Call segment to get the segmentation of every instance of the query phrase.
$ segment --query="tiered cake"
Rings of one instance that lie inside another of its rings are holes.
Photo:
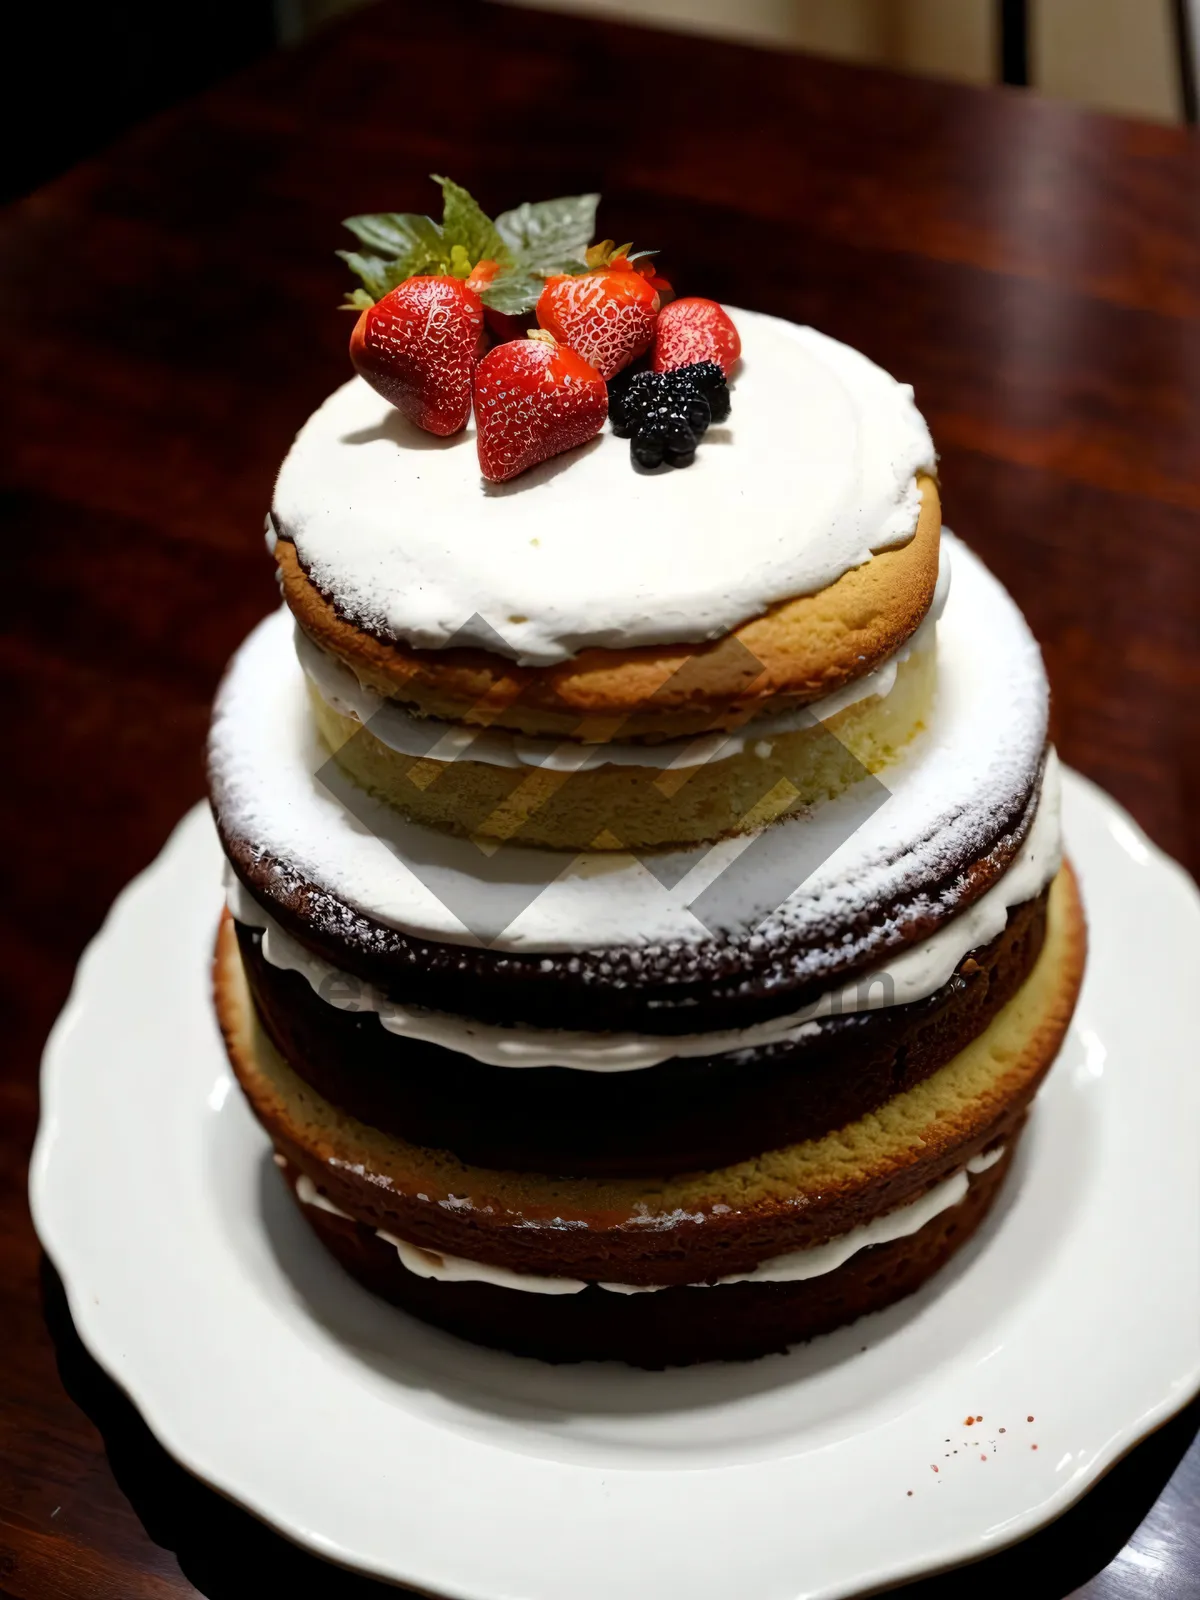
[[[909,391],[847,346],[773,318],[733,311],[742,346],[727,425],[712,427],[689,470],[639,470],[611,430],[506,482],[485,482],[467,433],[441,439],[417,427],[359,376],[335,393],[304,426],[278,477],[270,534],[286,605],[257,629],[234,660],[218,700],[210,748],[213,804],[231,872],[216,961],[217,1004],[235,1071],[308,1223],[353,1276],[405,1309],[469,1339],[551,1359],[618,1358],[645,1366],[760,1355],[844,1323],[916,1289],[970,1236],[996,1199],[1035,1090],[1058,1050],[1080,984],[1085,936],[1075,884],[1060,858],[1057,768],[1047,742],[1047,688],[1038,649],[1010,598],[967,549],[942,531],[933,446]]]

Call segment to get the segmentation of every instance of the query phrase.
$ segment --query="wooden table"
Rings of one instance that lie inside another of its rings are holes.
[[[1161,845],[1196,870],[1200,791],[1200,144],[1183,132],[1118,121],[1008,91],[979,91],[692,39],[442,0],[438,7],[377,9],[156,122],[12,211],[1,225],[8,419],[2,438],[8,631],[0,655],[11,768],[0,932],[6,999],[0,1130],[0,1594],[10,1600],[166,1600],[198,1591],[214,1600],[292,1591],[338,1597],[396,1592],[318,1566],[177,1469],[82,1350],[27,1219],[23,1164],[35,1127],[37,1055],[80,952],[118,888],[153,856],[180,813],[201,795],[206,709],[224,660],[275,597],[260,532],[276,466],[301,419],[346,373],[339,218],[356,211],[425,208],[431,170],[465,181],[489,207],[592,186],[604,191],[603,231],[660,247],[679,284],[821,326],[913,382],[941,450],[947,514],[1018,597],[1047,653],[1062,754],[1122,800]],[[970,1573],[971,1593],[1180,1599],[1200,1592],[1200,1409],[1196,1405],[1133,1454],[1060,1524]],[[961,1595],[963,1576],[920,1585],[923,1597]]]

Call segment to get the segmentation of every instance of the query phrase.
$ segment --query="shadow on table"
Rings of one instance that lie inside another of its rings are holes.
[[[319,1593],[323,1600],[390,1600],[416,1593],[334,1568],[299,1549],[181,1468],[156,1441],[131,1402],[85,1351],[71,1319],[61,1283],[49,1261],[42,1257],[43,1306],[64,1387],[100,1431],[114,1476],[153,1541],[175,1553],[182,1572],[207,1600],[260,1600],[263,1593]],[[1019,1595],[1025,1600],[1063,1600],[1112,1562],[1148,1513],[1200,1427],[1200,1399],[1136,1449],[1059,1521],[1018,1545],[973,1566],[905,1587],[903,1600],[953,1600],[969,1581],[972,1600]]]

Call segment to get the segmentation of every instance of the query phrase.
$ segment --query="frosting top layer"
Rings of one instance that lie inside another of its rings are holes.
[[[535,666],[559,662],[586,648],[693,642],[720,636],[781,601],[821,590],[880,550],[903,544],[913,535],[920,507],[915,474],[933,470],[936,452],[910,390],[844,343],[780,319],[734,310],[744,349],[728,425],[711,429],[692,467],[646,474],[631,467],[628,443],[606,430],[592,442],[502,485],[486,484],[479,472],[472,425],[452,439],[438,439],[415,428],[359,378],[337,390],[303,426],[277,477],[273,514],[278,531],[292,539],[309,577],[349,620],[371,633],[421,648],[475,645]]]

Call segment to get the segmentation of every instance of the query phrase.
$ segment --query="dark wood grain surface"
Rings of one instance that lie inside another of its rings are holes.
[[[178,1470],[81,1348],[27,1219],[24,1166],[35,1126],[37,1057],[78,955],[114,895],[202,791],[201,751],[209,699],[226,656],[275,597],[260,532],[274,470],[299,422],[346,373],[338,219],[358,210],[425,208],[429,171],[450,171],[491,207],[588,186],[604,191],[603,231],[660,247],[681,285],[822,326],[913,382],[941,449],[947,519],[977,547],[1019,599],[1047,653],[1062,754],[1124,803],[1162,846],[1196,870],[1200,788],[1200,145],[1183,132],[1110,119],[1005,90],[981,91],[613,26],[455,3],[377,9],[146,127],[7,214],[0,225],[6,420],[2,431],[6,619],[0,685],[9,753],[0,931],[6,1044],[0,1067],[0,1594],[10,1600],[219,1600],[288,1592],[354,1597],[396,1592],[319,1566]],[[1194,1406],[1129,1457],[1061,1523],[986,1564],[917,1587],[924,1600],[970,1593],[1179,1600],[1200,1595],[1200,1408]]]

